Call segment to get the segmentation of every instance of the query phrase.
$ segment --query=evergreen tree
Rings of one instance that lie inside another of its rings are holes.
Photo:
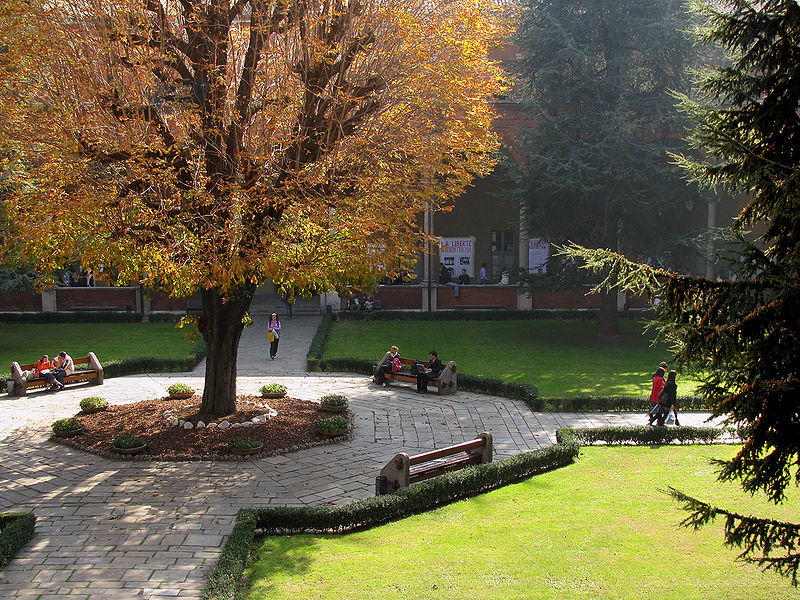
[[[567,253],[585,259],[590,269],[607,269],[629,289],[649,290],[663,299],[657,320],[661,333],[674,343],[679,361],[707,372],[702,390],[717,416],[724,416],[743,433],[744,446],[734,458],[720,465],[720,480],[738,480],[747,492],[764,492],[772,503],[781,503],[788,487],[800,483],[800,254],[800,22],[800,5],[794,0],[738,1],[697,5],[707,25],[699,30],[702,40],[719,44],[729,53],[729,63],[703,73],[697,99],[683,98],[683,105],[695,122],[690,142],[709,153],[707,162],[677,158],[696,181],[747,195],[751,199],[732,225],[741,234],[753,226],[763,233],[757,243],[746,245],[737,279],[719,282],[668,273],[630,262],[613,253],[572,247]],[[791,577],[796,586],[800,557],[800,526],[736,514],[673,491],[691,513],[684,523],[698,528],[718,516],[725,517],[725,542],[742,549],[740,557]]]
[[[698,197],[669,163],[666,150],[681,147],[682,123],[669,90],[688,89],[686,73],[694,58],[692,39],[688,32],[689,14],[682,0],[529,0],[517,40],[524,54],[517,93],[528,110],[531,127],[520,140],[524,158],[521,167],[521,201],[527,217],[524,225],[529,233],[556,242],[568,240],[613,249],[651,260],[663,255],[665,245],[685,223],[685,217]],[[599,334],[616,334],[616,294],[608,293],[602,303]]]

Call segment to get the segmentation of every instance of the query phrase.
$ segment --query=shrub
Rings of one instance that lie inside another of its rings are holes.
[[[32,539],[35,533],[35,523],[36,519],[33,513],[0,513],[0,571],[4,568],[19,549]]]
[[[328,406],[336,406],[336,407],[349,405],[349,401],[347,397],[343,395],[333,394],[335,395],[326,395],[320,398],[320,403]]]
[[[319,419],[314,422],[316,428],[323,433],[335,433],[348,430],[348,420],[342,416],[338,415],[335,416]]]
[[[285,395],[287,391],[287,387],[284,385],[276,383],[272,383],[263,385],[260,389],[260,393],[263,395]]]
[[[319,370],[319,362],[323,354],[331,328],[332,323],[334,319],[332,314],[325,314],[322,318],[320,324],[307,352],[307,368],[310,372]]]
[[[54,433],[57,434],[72,432],[83,428],[83,424],[74,417],[69,417],[71,418],[59,419],[52,423],[51,427]]]
[[[92,397],[87,397],[81,400],[79,404],[81,410],[87,413],[105,410],[108,406],[108,402],[104,398],[96,396],[90,396]]]
[[[114,448],[125,449],[138,448],[145,445],[147,443],[146,439],[132,436],[128,434],[122,434],[115,437],[112,443]]]
[[[181,383],[177,383],[169,386],[167,390],[170,395],[181,395],[183,394],[194,393],[195,389],[186,384]]]
[[[578,442],[584,445],[590,445],[600,442],[607,444],[616,445],[628,444],[633,445],[645,445],[668,444],[673,442],[686,443],[702,443],[709,444],[717,441],[726,434],[726,430],[718,428],[684,426],[672,427],[634,426],[611,426],[607,427],[574,429],[574,435]]]
[[[234,436],[229,440],[228,444],[229,448],[239,450],[246,450],[250,449],[257,448],[263,443],[253,438],[247,437]]]

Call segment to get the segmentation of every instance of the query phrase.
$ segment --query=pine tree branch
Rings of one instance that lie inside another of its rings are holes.
[[[667,490],[660,490],[683,504],[682,509],[690,515],[680,523],[682,527],[699,529],[712,522],[718,517],[725,517],[724,533],[725,545],[743,549],[737,558],[744,561],[757,564],[765,571],[772,570],[783,576],[790,577],[793,586],[798,586],[798,573],[800,566],[800,524],[789,523],[743,515],[719,508],[691,497],[670,486]]]

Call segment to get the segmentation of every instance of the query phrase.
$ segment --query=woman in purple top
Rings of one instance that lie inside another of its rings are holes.
[[[274,360],[276,358],[280,335],[281,325],[276,313],[272,313],[268,325],[268,336],[270,343],[270,358]]]

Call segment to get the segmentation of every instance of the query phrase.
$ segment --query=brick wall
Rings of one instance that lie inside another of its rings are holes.
[[[42,301],[41,296],[32,292],[24,292],[20,293],[13,293],[8,295],[0,296],[0,312],[41,312],[42,306]]]
[[[88,287],[78,288],[65,287],[57,289],[57,311],[80,311],[87,308],[94,309],[103,307],[121,311],[136,311],[138,288],[111,287],[100,287],[92,288]]]
[[[505,309],[517,309],[517,295],[515,287],[507,286],[481,285],[460,285],[460,298],[456,299],[454,293],[456,289],[452,286],[445,286],[437,287],[437,305],[439,309],[452,309],[482,307],[499,307]]]
[[[162,292],[155,292],[150,292],[150,310],[154,312],[165,311],[177,312],[186,311],[187,302],[191,299],[200,301],[199,293],[190,297],[172,298]]]
[[[427,289],[420,286],[413,286],[400,285],[396,286],[381,286],[375,298],[381,300],[382,309],[387,310],[398,310],[402,309],[413,310],[421,310],[422,306],[422,294],[427,293]]]

